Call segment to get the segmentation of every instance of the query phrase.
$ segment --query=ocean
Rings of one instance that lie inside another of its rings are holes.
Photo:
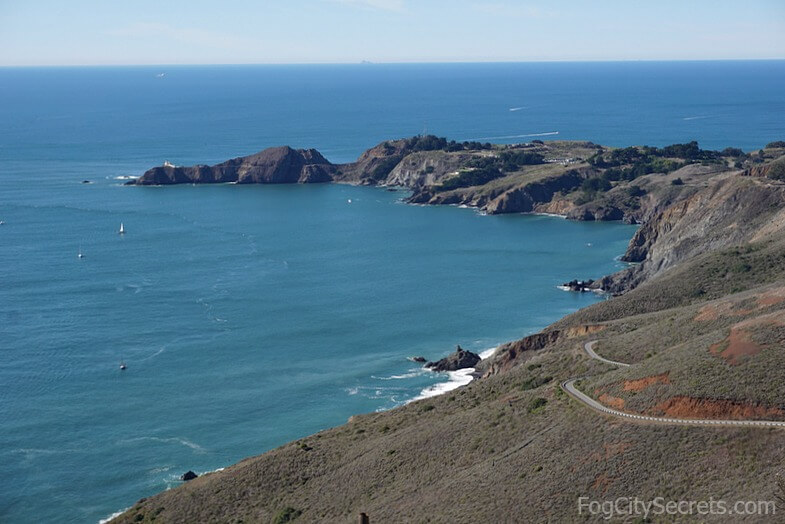
[[[464,378],[426,372],[406,357],[441,358],[459,345],[480,352],[539,330],[564,315],[603,298],[560,291],[556,285],[576,277],[598,277],[624,267],[618,261],[635,227],[613,223],[576,223],[548,216],[482,216],[472,209],[404,205],[405,192],[343,185],[126,187],[123,182],[166,160],[176,164],[213,163],[281,144],[317,148],[332,162],[346,162],[382,140],[427,132],[454,139],[506,143],[545,139],[582,139],[613,146],[656,145],[698,140],[703,148],[741,147],[748,151],[785,137],[785,61],[730,62],[674,62],[170,67],[0,68],[0,251],[0,464],[0,522],[96,522],[148,495],[178,484],[184,471],[207,472],[347,420],[353,414],[385,409],[456,386]]]

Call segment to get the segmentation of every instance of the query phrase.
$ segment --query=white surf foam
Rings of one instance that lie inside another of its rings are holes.
[[[474,380],[472,375],[476,368],[466,368],[461,370],[447,372],[449,379],[448,381],[435,384],[426,388],[416,397],[410,400],[409,402],[437,396],[467,384]]]
[[[512,107],[514,108],[509,108],[510,113],[511,112],[515,112],[520,111],[524,109],[526,109],[526,107]]]
[[[556,218],[567,219],[566,215],[564,215],[555,213],[535,212],[537,213],[532,213],[532,215],[539,216],[544,216]]]
[[[697,115],[699,116],[695,116],[685,117],[681,120],[686,121],[687,121],[703,119],[709,118],[709,116]]]
[[[498,346],[496,347],[490,348],[480,353],[479,354],[479,355],[483,361],[484,360],[492,356],[498,348]]]
[[[199,453],[207,453],[204,448],[197,444],[184,438],[174,437],[169,438],[151,437],[138,437],[136,438],[121,440],[120,443],[129,443],[143,441],[151,441],[163,443],[176,443],[190,448]]]
[[[105,524],[118,517],[121,515],[130,508],[130,507],[114,513],[107,517],[99,520],[99,524]]]
[[[420,394],[407,402],[408,403],[415,401],[440,395],[468,384],[474,379],[475,368],[465,368],[455,371],[449,371],[445,373],[448,375],[448,381],[434,384],[422,390]],[[499,346],[484,350],[478,354],[483,360],[492,356]]]
[[[372,378],[379,380],[397,380],[417,377],[423,374],[424,370],[419,370],[399,375],[393,375],[388,377],[384,377],[372,376]]]
[[[119,176],[114,177],[115,180],[134,180],[140,177],[133,175],[121,175]]]

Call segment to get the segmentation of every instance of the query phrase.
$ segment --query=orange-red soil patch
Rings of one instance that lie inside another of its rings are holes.
[[[724,419],[728,420],[743,419],[750,419],[781,418],[785,413],[780,409],[727,400],[706,399],[681,396],[677,396],[660,403],[649,410],[652,415],[658,415],[663,414],[668,417],[674,418],[701,419]]]
[[[757,302],[758,306],[762,308],[779,304],[785,301],[785,287],[780,287],[765,292],[757,296]]]
[[[728,337],[724,340],[710,346],[710,351],[719,355],[731,364],[735,365],[741,362],[742,357],[748,356],[752,356],[760,352],[765,346],[759,344],[752,340],[752,329],[764,326],[781,326],[785,325],[785,310],[772,313],[749,319],[732,326]]]
[[[624,408],[625,403],[624,399],[617,397],[612,396],[606,393],[604,393],[597,399],[602,403],[615,409],[619,410]]]
[[[650,386],[658,383],[665,384],[670,384],[669,373],[667,372],[662,374],[641,378],[642,379],[628,380],[624,381],[623,388],[626,391],[632,391],[639,392]]]

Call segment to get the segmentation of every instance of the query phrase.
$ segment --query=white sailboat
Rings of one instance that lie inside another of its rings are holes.
[[[125,231],[123,223],[121,221],[120,227],[118,233],[118,234],[122,235],[125,234]]]
[[[80,244],[77,257],[80,259],[84,258],[84,254],[82,253],[81,244]]]

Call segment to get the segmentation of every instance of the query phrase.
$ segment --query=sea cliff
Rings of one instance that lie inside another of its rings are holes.
[[[601,280],[599,286],[617,295],[570,315],[539,332],[504,345],[477,366],[483,377],[456,391],[384,412],[353,416],[347,424],[315,434],[139,502],[117,518],[117,522],[263,522],[295,516],[298,522],[354,522],[362,511],[374,522],[448,521],[452,522],[577,521],[576,502],[582,496],[595,500],[662,496],[672,500],[708,500],[720,493],[728,500],[777,500],[785,495],[785,483],[778,481],[785,458],[785,430],[775,427],[734,425],[728,422],[785,421],[785,196],[785,182],[779,176],[785,148],[771,146],[753,154],[703,152],[687,145],[651,152],[591,147],[596,153],[558,168],[545,167],[546,148],[570,148],[569,142],[522,148],[543,155],[543,163],[520,166],[514,171],[484,172],[488,180],[472,186],[453,186],[451,178],[480,182],[471,172],[495,167],[493,159],[459,174],[448,174],[448,164],[420,174],[422,150],[408,167],[393,174],[405,157],[401,144],[390,146],[395,157],[404,155],[385,175],[385,147],[348,168],[337,167],[332,181],[383,184],[388,180],[407,181],[414,195],[452,193],[453,197],[428,203],[471,203],[489,212],[491,203],[506,194],[507,212],[541,210],[540,203],[587,220],[601,209],[617,209],[622,217],[643,223],[624,256],[638,265]],[[593,409],[569,392],[568,384],[616,414]],[[459,150],[455,153],[476,157],[500,156],[504,148]],[[554,178],[569,176],[563,190],[551,191]],[[601,212],[598,219],[620,215]]]

